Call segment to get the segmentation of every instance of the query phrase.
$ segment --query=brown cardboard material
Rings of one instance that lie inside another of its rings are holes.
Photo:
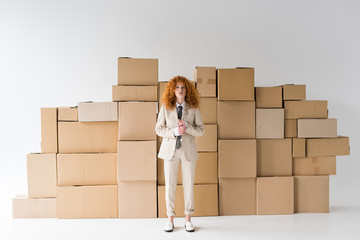
[[[58,123],[59,135],[59,153],[105,153],[105,152],[116,153],[117,151],[117,134],[118,122],[60,122]]]
[[[58,151],[58,142],[57,115],[57,108],[41,108],[41,152],[44,153],[57,153]]]
[[[273,138],[284,138],[284,109],[256,109],[256,138],[258,139]]]
[[[305,157],[306,155],[306,141],[305,139],[297,138],[293,138],[292,141],[293,146],[292,149],[292,157]]]
[[[256,169],[256,139],[250,140],[219,140],[219,178],[237,178],[256,177],[257,172]]]
[[[161,108],[162,104],[162,96],[165,90],[168,83],[167,81],[165,82],[159,82],[158,85],[158,95],[159,109]]]
[[[200,100],[199,109],[201,114],[202,120],[204,124],[217,124],[217,98],[207,98],[201,97]]]
[[[285,117],[285,119],[325,119],[328,117],[327,102],[328,101],[312,101],[306,100],[308,101],[284,101]]]
[[[81,122],[93,122],[116,121],[118,120],[117,107],[117,103],[115,102],[80,102],[78,105],[78,121]]]
[[[156,116],[157,102],[118,102],[118,110],[119,118],[118,125],[119,123],[118,132],[118,140],[156,140],[155,126],[156,124]]]
[[[256,214],[256,178],[241,178],[225,179],[219,178],[219,216],[232,215],[251,215]]]
[[[292,150],[292,146],[291,139],[257,139],[257,177],[278,176],[292,176],[292,155],[291,157]]]
[[[56,153],[48,153],[46,154],[27,154],[27,170],[28,190],[28,194],[29,198],[37,198],[56,197],[57,178],[56,175]]]
[[[58,110],[58,121],[69,121],[74,122],[78,121],[78,107],[76,106],[74,107],[59,107]]]
[[[118,141],[117,166],[117,171],[118,181],[132,181],[141,180],[156,181],[156,164],[157,160],[156,149],[156,141]]]
[[[196,143],[198,152],[216,152],[217,150],[217,125],[204,125],[204,135],[200,137],[196,137]]]
[[[117,185],[116,160],[116,153],[94,153],[92,154],[57,154],[57,168],[58,186],[85,185]]]
[[[216,67],[199,67],[197,66],[194,71],[194,80],[197,84],[197,88],[199,92],[202,97],[216,97]]]
[[[196,163],[196,167],[194,180],[194,184],[201,184],[218,183],[218,169],[217,156],[217,152],[202,152],[198,154],[199,158]],[[164,160],[159,158],[158,161],[158,185],[165,185],[164,168]],[[177,179],[177,184],[180,185],[182,184],[182,173],[181,164],[180,162]]]
[[[295,138],[299,137],[297,135],[297,120],[295,119],[285,119],[285,138]]]
[[[307,157],[318,156],[330,156],[345,155],[349,155],[350,153],[349,138],[347,137],[338,136],[337,138],[333,138],[311,139],[306,139],[306,155]]]
[[[254,68],[236,68],[234,69],[217,69],[218,91],[218,100],[237,100],[254,101]]]
[[[306,85],[292,84],[286,84],[288,85],[283,85],[283,99],[286,100],[305,100],[306,98]]]
[[[320,157],[298,158],[293,158],[293,175],[335,175],[336,173],[336,156],[332,156],[328,157]]]
[[[118,85],[147,85],[156,86],[158,83],[158,59],[146,59],[134,58],[118,57]]]
[[[255,102],[225,101],[218,101],[218,129],[219,139],[251,139],[255,138]]]
[[[20,194],[13,198],[12,201],[12,214],[13,218],[56,218],[56,198],[40,198],[34,199],[28,198],[27,194]]]
[[[298,137],[301,138],[332,138],[332,137],[336,138],[337,136],[337,119],[298,119]]]
[[[257,180],[256,196],[257,210],[257,215],[285,214],[294,214],[294,177],[258,177]]]
[[[158,87],[156,86],[131,86],[113,85],[112,88],[112,100],[113,102],[120,101],[145,101],[156,102],[157,100],[157,91]]]
[[[218,216],[218,189],[217,184],[200,184],[198,185],[194,185],[194,214],[191,216]],[[176,190],[176,196],[174,209],[177,217],[184,217],[184,205],[183,188],[181,185],[177,185]],[[165,186],[158,186],[158,214],[159,218],[167,217],[166,211],[165,196]]]
[[[294,187],[295,193],[295,213],[329,213],[329,176],[294,176],[295,189]]]
[[[157,204],[156,181],[122,181],[118,183],[118,214],[119,218],[157,218]]]
[[[57,193],[57,218],[63,219],[72,218],[117,218],[117,185],[100,185],[98,186],[59,186]]]
[[[282,108],[283,106],[282,91],[282,87],[257,87],[255,88],[256,98],[256,108]]]

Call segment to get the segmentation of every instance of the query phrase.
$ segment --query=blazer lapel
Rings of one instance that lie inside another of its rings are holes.
[[[175,105],[175,107],[172,111],[171,109],[171,113],[170,111],[171,115],[170,119],[173,119],[172,122],[173,120],[176,125],[178,121],[177,109]]]
[[[188,112],[189,106],[188,108],[188,104],[185,104],[185,108],[184,108],[181,120],[185,120],[184,119]]]

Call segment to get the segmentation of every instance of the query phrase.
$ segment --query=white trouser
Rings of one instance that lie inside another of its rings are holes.
[[[187,215],[192,215],[194,211],[194,190],[193,186],[195,173],[196,161],[191,161],[186,159],[182,145],[179,149],[175,149],[175,152],[173,156],[170,160],[164,160],[165,189],[165,195],[167,211],[167,216],[174,216],[175,214],[174,208],[176,188],[177,184],[177,178],[180,160],[181,160],[182,174],[182,180],[184,196],[185,209],[184,214]]]

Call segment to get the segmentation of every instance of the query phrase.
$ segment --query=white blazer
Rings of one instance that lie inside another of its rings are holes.
[[[176,137],[174,134],[174,128],[177,128],[178,116],[176,106],[171,110],[166,109],[165,105],[162,105],[159,113],[158,118],[155,129],[157,135],[163,138],[161,146],[159,152],[158,157],[168,161],[172,158],[175,151],[176,141]],[[198,156],[196,144],[195,137],[202,136],[204,132],[204,126],[199,109],[189,108],[187,103],[185,106],[182,116],[182,120],[186,121],[188,125],[186,131],[182,136],[181,146],[183,147],[186,159],[193,161],[198,160]]]

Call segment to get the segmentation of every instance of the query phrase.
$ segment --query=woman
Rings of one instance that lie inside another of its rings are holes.
[[[155,130],[157,135],[163,137],[162,143],[159,152],[158,157],[164,159],[165,189],[165,195],[168,220],[163,230],[167,232],[172,232],[174,227],[173,220],[175,214],[174,209],[175,196],[177,181],[178,170],[180,161],[181,161],[185,208],[185,230],[192,233],[195,229],[191,222],[191,216],[194,211],[194,197],[193,188],[196,162],[198,159],[198,155],[196,146],[195,137],[202,136],[204,132],[204,127],[198,107],[199,103],[198,92],[188,79],[182,76],[176,76],[169,81],[163,94],[162,98],[163,104],[160,110]]]

